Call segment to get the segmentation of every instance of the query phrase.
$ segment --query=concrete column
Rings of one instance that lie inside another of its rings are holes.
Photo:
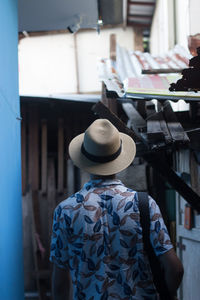
[[[21,178],[21,160],[20,137],[20,110],[18,88],[18,18],[17,0],[1,0],[0,3],[0,77],[0,213],[0,299],[5,300],[20,300],[24,299],[23,266],[22,224]]]

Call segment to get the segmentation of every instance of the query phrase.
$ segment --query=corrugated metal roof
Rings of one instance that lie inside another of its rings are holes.
[[[117,48],[117,72],[119,76],[122,81],[129,77],[138,77],[142,76],[142,70],[163,69],[168,69],[172,68],[177,70],[181,68],[182,69],[188,67],[189,59],[191,56],[183,47],[177,46],[173,49],[168,52],[163,56],[153,56],[147,52],[133,51],[129,51],[126,49],[119,46]]]
[[[176,81],[180,78],[180,74],[177,74],[181,69],[188,68],[189,60],[192,57],[190,53],[183,48],[177,45],[163,56],[153,56],[149,53],[137,51],[130,51],[118,45],[117,48],[117,58],[115,63],[109,59],[101,59],[99,66],[99,76],[101,80],[105,82],[108,90],[115,91],[120,97],[125,96],[138,97],[153,98],[153,94],[156,98],[165,99],[165,96],[171,99],[177,100],[186,97],[192,100],[197,99],[200,95],[199,93],[189,92],[185,93],[179,92],[170,92],[169,89],[170,83]],[[142,70],[157,70],[159,69],[163,69],[167,71],[174,68],[175,72],[168,74],[144,75],[142,74]]]

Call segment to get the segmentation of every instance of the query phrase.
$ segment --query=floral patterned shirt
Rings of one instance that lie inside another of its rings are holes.
[[[148,260],[143,248],[142,231],[138,206],[137,192],[125,187],[121,181],[116,179],[112,180],[92,180],[86,183],[81,190],[59,204],[55,210],[53,222],[53,227],[50,260],[62,268],[69,268],[73,284],[73,299],[98,300],[114,299],[125,300],[133,299],[138,300],[149,299],[147,300],[156,299],[156,291],[152,280],[152,276]],[[154,200],[149,196],[149,205],[151,222],[150,239],[155,251],[156,255],[160,255],[171,249],[172,245],[165,225],[158,206]]]

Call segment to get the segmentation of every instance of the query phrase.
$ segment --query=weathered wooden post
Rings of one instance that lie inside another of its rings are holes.
[[[106,87],[103,81],[102,84],[102,95],[101,100],[104,105],[108,107],[111,111],[117,115],[117,102],[116,98],[111,98],[107,97],[106,92]],[[111,34],[110,37],[110,59],[114,62],[116,62],[116,36],[115,34]]]

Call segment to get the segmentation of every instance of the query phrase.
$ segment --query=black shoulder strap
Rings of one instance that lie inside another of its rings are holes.
[[[142,228],[143,234],[144,249],[145,249],[147,253],[149,252],[150,236],[150,218],[149,207],[149,203],[148,194],[145,192],[138,192],[139,207],[140,215],[140,220]]]
[[[164,274],[157,257],[156,256],[150,241],[150,222],[151,222],[150,218],[149,203],[148,194],[145,192],[138,192],[138,202],[140,214],[140,222],[142,227],[143,235],[144,250],[145,250],[149,259],[154,281],[154,283],[159,294],[161,300],[172,300],[172,298],[169,293],[165,282]]]

